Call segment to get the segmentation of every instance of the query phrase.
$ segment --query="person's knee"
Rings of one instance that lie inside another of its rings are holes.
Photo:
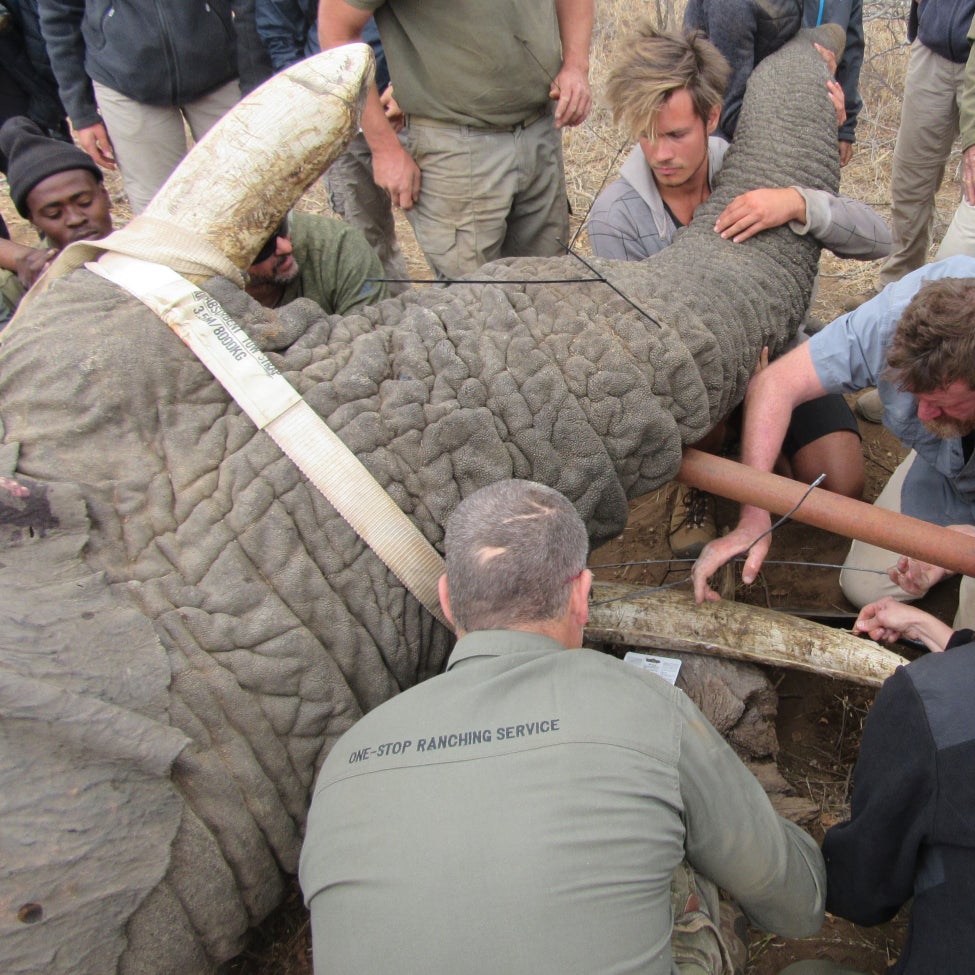
[[[897,556],[872,546],[854,542],[839,574],[839,583],[841,590],[848,601],[859,608],[884,597],[889,596],[900,601],[909,602],[915,598],[902,589],[886,575],[886,568],[896,562]]]
[[[822,474],[827,475],[821,486],[834,493],[858,500],[862,498],[865,481],[865,469],[860,440],[857,434],[849,431],[838,431],[819,438],[801,448],[790,459],[793,476],[804,483],[811,483]]]

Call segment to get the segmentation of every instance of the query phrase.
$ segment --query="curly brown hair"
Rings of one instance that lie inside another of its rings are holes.
[[[898,323],[886,358],[891,378],[899,388],[915,393],[928,393],[945,388],[959,380],[975,391],[975,278],[944,278],[924,282],[907,307]]]

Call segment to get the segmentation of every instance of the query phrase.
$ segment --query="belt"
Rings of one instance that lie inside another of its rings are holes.
[[[551,106],[546,104],[520,121],[511,125],[499,126],[479,125],[468,123],[461,123],[410,115],[405,115],[406,125],[417,124],[430,127],[453,129],[461,128],[488,133],[508,133],[527,128],[550,113]]]

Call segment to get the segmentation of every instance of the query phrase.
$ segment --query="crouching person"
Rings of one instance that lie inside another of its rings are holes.
[[[557,491],[526,481],[504,481],[475,492],[450,517],[445,536],[446,574],[440,581],[441,603],[460,635],[444,674],[412,688],[368,713],[333,747],[316,784],[300,866],[300,881],[311,912],[315,973],[535,973],[731,973],[743,970],[744,945],[718,906],[718,887],[736,901],[755,925],[790,938],[817,932],[823,919],[824,867],[818,847],[801,829],[777,816],[757,781],[688,698],[660,678],[597,652],[581,649],[591,583],[586,529],[572,505]]]

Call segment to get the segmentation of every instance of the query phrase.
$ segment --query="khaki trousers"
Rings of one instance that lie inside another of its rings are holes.
[[[361,231],[380,259],[387,282],[389,296],[395,296],[409,289],[408,270],[396,236],[395,224],[389,195],[375,184],[372,166],[372,155],[364,136],[360,131],[352,140],[344,153],[332,163],[324,178],[332,210],[351,225]]]
[[[893,158],[891,191],[892,199],[891,224],[897,248],[883,263],[879,276],[879,289],[927,263],[933,228],[935,195],[943,180],[947,160],[959,129],[959,102],[964,83],[965,63],[957,64],[935,53],[916,40],[912,46],[905,82],[901,118]]]
[[[955,213],[934,259],[938,261],[954,256],[961,255],[975,257],[975,208],[962,199]]]
[[[432,269],[441,278],[455,278],[475,272],[482,264],[502,257],[553,256],[565,253],[560,241],[568,243],[568,208],[563,166],[561,132],[554,127],[551,111],[546,111],[527,125],[504,130],[484,129],[410,117],[401,139],[422,172],[420,197],[407,215],[418,241]]]
[[[239,83],[236,79],[191,102],[180,106],[153,106],[140,103],[94,81],[95,99],[113,146],[127,196],[134,214],[141,213],[188,151],[185,127],[189,127],[193,140],[198,141],[240,98]]]

